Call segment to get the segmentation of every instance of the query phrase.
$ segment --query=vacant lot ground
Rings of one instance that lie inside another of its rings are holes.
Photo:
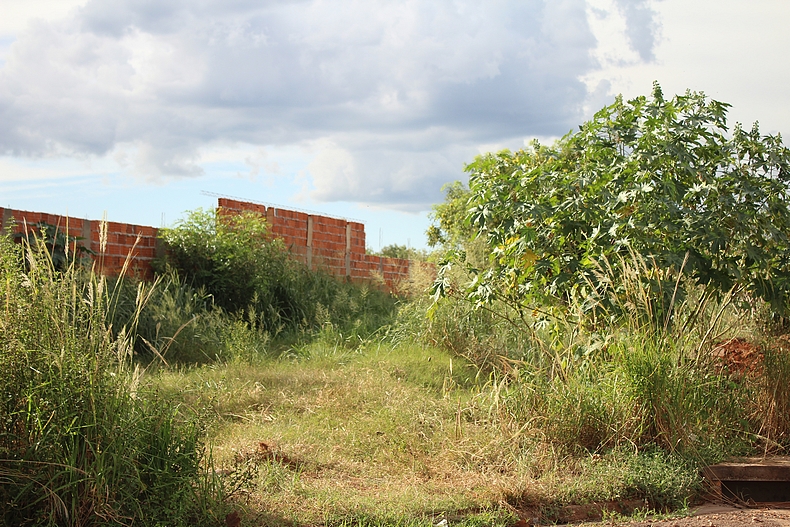
[[[290,351],[282,358],[163,371],[151,378],[151,387],[182,408],[206,409],[215,470],[223,476],[243,525],[386,525],[431,526],[446,520],[451,525],[513,525],[536,516],[543,522],[562,520],[559,512],[566,504],[623,499],[640,509],[649,505],[634,483],[634,470],[667,479],[667,485],[684,484],[683,474],[670,473],[662,463],[623,450],[599,455],[572,456],[543,442],[533,429],[512,426],[499,406],[495,381],[480,376],[475,369],[441,351],[413,346],[366,345],[353,350],[323,342]]]
[[[733,507],[709,504],[693,510],[691,516],[675,518],[661,519],[627,522],[616,522],[617,525],[632,527],[736,527],[747,525],[758,525],[762,527],[783,527],[790,526],[790,511],[786,508],[774,508],[738,509]],[[613,521],[581,524],[587,527],[612,525]]]

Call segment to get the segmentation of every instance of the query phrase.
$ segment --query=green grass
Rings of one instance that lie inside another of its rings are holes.
[[[263,463],[255,475],[249,497],[254,506],[250,510],[278,511],[292,520],[306,523],[359,516],[410,518],[477,507],[493,501],[478,456],[487,445],[502,439],[498,432],[487,426],[485,417],[477,413],[474,392],[474,370],[438,350],[427,353],[419,347],[392,348],[384,345],[367,345],[353,351],[317,345],[297,359],[263,360],[256,363],[243,362],[161,372],[152,380],[162,395],[195,407],[209,407],[216,420],[211,428],[217,465],[231,470],[243,455],[252,455],[262,441],[281,454],[289,463]]]
[[[223,516],[222,489],[210,470],[203,430],[195,416],[162,403],[156,394],[139,387],[139,371],[132,369],[130,332],[113,332],[106,324],[113,296],[105,281],[72,262],[57,269],[41,244],[15,247],[6,237],[0,236],[0,453],[0,520],[6,525],[216,525]]]
[[[566,449],[561,441],[545,435],[547,427],[512,416],[506,391],[465,361],[438,349],[415,345],[363,344],[355,348],[336,345],[325,336],[323,340],[280,357],[161,371],[147,380],[165,399],[194,408],[208,408],[212,417],[210,428],[216,469],[227,475],[235,501],[251,525],[429,525],[446,518],[454,525],[510,525],[517,516],[552,518],[553,511],[567,504],[640,499],[653,508],[681,508],[698,491],[700,482],[695,465],[682,457],[667,454],[656,446],[641,449],[617,448],[599,456]]]
[[[150,285],[120,281],[112,285],[77,266],[56,271],[45,253],[29,254],[27,267],[21,266],[16,249],[4,241],[0,255],[0,389],[4,390],[0,416],[8,432],[0,433],[0,510],[6,523],[55,524],[222,524],[228,512],[240,513],[244,526],[359,526],[510,525],[519,518],[564,519],[568,505],[591,504],[599,512],[616,503],[653,511],[683,510],[701,493],[700,467],[731,455],[780,452],[790,446],[788,374],[790,370],[786,340],[762,341],[758,307],[694,293],[657,319],[638,280],[621,296],[634,317],[612,318],[600,310],[565,309],[523,312],[499,303],[478,311],[454,297],[432,306],[423,296],[400,302],[399,318],[393,323],[394,298],[351,284],[328,286],[325,304],[312,296],[314,318],[300,327],[273,331],[252,309],[230,314],[212,304],[210,296],[169,275]],[[761,343],[762,367],[733,373],[711,354],[715,344],[735,335]]]

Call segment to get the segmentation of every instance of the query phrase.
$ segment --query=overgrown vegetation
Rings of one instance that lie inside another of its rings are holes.
[[[66,235],[67,228],[49,224],[45,222],[38,222],[31,225],[25,225],[23,231],[13,235],[14,239],[31,247],[36,251],[42,250],[47,252],[55,271],[64,271],[71,265],[75,263],[89,266],[91,261],[90,256],[95,253],[84,246],[82,237]]]
[[[374,251],[368,247],[366,253],[391,258],[408,259],[410,260],[425,261],[430,257],[427,251],[423,249],[418,249],[405,245],[391,244],[381,248],[379,251]]]
[[[434,285],[434,302],[414,303],[402,309],[396,335],[443,347],[470,361],[491,377],[499,417],[523,436],[574,458],[654,452],[669,464],[680,462],[695,485],[677,485],[690,500],[701,482],[693,473],[703,466],[731,456],[787,451],[789,430],[776,411],[789,403],[777,377],[787,375],[790,358],[785,341],[765,333],[787,311],[788,164],[790,153],[778,136],[761,136],[756,126],[748,133],[737,126],[730,135],[726,126],[726,105],[692,92],[666,100],[657,85],[652,98],[620,99],[552,147],[535,144],[525,151],[487,154],[469,165],[470,190],[457,183],[448,189],[446,203],[434,209],[433,242],[443,245],[447,256]],[[651,504],[678,506],[682,498],[650,493]],[[469,257],[468,247],[483,242],[487,256],[484,261]]]
[[[764,451],[785,449],[788,430],[774,418],[774,407],[785,407],[784,396],[764,370],[730,371],[723,341],[742,336],[764,347],[764,361],[775,361],[773,371],[785,371],[790,360],[782,347],[761,341],[767,312],[782,317],[786,309],[786,245],[790,212],[787,189],[790,154],[779,138],[737,128],[726,137],[726,104],[706,100],[703,94],[691,93],[665,100],[657,85],[651,99],[619,100],[553,146],[481,156],[467,168],[472,174],[463,224],[478,239],[485,240],[491,256],[481,269],[460,254],[452,251],[434,286],[438,303],[428,309],[428,324],[409,316],[429,342],[445,346],[501,377],[503,405],[517,422],[536,424],[543,438],[572,452],[603,452],[628,445],[677,453],[700,464],[760,448]],[[445,215],[438,215],[437,233],[447,231]],[[457,210],[456,192],[447,194]]]
[[[216,522],[221,510],[221,490],[209,471],[204,435],[197,417],[162,404],[156,395],[137,388],[141,372],[132,368],[131,355],[134,323],[114,331],[106,323],[115,290],[109,290],[105,281],[71,262],[57,267],[44,239],[35,244],[13,245],[7,236],[0,236],[0,400],[0,516],[4,525],[98,525],[102,524],[171,525],[208,525]],[[148,289],[142,283],[138,292],[138,312]]]
[[[311,270],[290,256],[281,240],[269,236],[267,224],[261,215],[250,212],[231,215],[197,209],[173,227],[160,232],[167,246],[167,257],[160,264],[160,271],[180,278],[199,295],[210,295],[213,306],[247,321],[253,326],[274,334],[285,331],[316,330],[329,323],[345,332],[368,334],[388,323],[394,307],[394,299],[376,288],[344,282],[324,272]]]
[[[700,286],[719,298],[731,291],[747,293],[751,298],[765,300],[779,317],[787,314],[790,279],[788,236],[790,229],[790,153],[778,135],[761,135],[756,124],[749,132],[737,125],[730,134],[726,119],[727,104],[707,99],[701,92],[665,99],[657,84],[651,96],[625,101],[621,98],[551,147],[533,143],[531,148],[514,153],[508,151],[480,156],[466,168],[470,173],[469,213],[465,221],[473,227],[475,235],[484,238],[491,255],[486,269],[470,271],[478,278],[467,291],[473,301],[503,300],[518,309],[566,304],[576,299],[590,309],[601,307],[610,311],[619,304],[609,302],[619,289],[621,262],[629,263],[635,254],[648,271],[640,277],[648,282],[657,316],[668,309],[672,299],[682,299],[688,285]],[[680,275],[690,278],[679,289],[663,275]]]
[[[672,308],[673,325],[657,326],[651,320],[650,292],[636,275],[618,294],[618,314],[629,313],[624,319],[603,316],[594,321],[584,307],[573,303],[562,316],[550,316],[538,308],[524,315],[504,303],[490,303],[481,310],[460,293],[443,299],[437,304],[413,304],[401,311],[398,336],[418,335],[421,342],[446,348],[472,362],[496,382],[496,398],[503,417],[571,455],[600,454],[619,447],[654,448],[683,456],[699,465],[755,451],[782,451],[788,447],[786,425],[776,420],[775,408],[785,408],[788,401],[776,377],[786,374],[790,359],[784,342],[763,338],[760,315],[751,316],[729,298],[717,303],[694,289]],[[753,352],[746,362],[732,362],[727,343],[733,336],[752,342]],[[626,274],[638,275],[645,267],[624,265]],[[763,369],[762,362],[771,364],[772,372]]]
[[[120,524],[306,526],[510,526],[520,519],[570,520],[569,504],[590,504],[595,515],[684,509],[702,494],[701,467],[734,455],[784,453],[790,446],[790,340],[781,334],[786,313],[787,151],[777,137],[726,129],[725,105],[691,93],[666,101],[657,86],[652,98],[618,101],[554,146],[484,155],[469,166],[472,183],[446,186],[446,202],[435,206],[429,241],[446,256],[430,295],[427,290],[432,278],[415,273],[399,297],[310,270],[290,257],[259,216],[195,211],[163,234],[169,250],[154,284],[99,278],[69,257],[60,266],[52,260],[59,243],[0,244],[0,391],[0,501],[5,524],[76,525]],[[391,256],[411,255],[405,247],[391,246]],[[48,236],[74,248],[77,240]]]
[[[432,223],[426,232],[427,244],[434,249],[432,260],[439,260],[449,254],[453,254],[456,258],[469,264],[472,268],[479,269],[486,267],[489,257],[489,251],[484,238],[475,236],[475,231],[471,223],[467,218],[469,209],[470,191],[462,182],[458,181],[444,185],[442,189],[445,193],[445,201],[434,205],[430,214]]]

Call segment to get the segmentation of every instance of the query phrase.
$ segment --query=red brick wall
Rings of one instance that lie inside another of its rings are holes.
[[[102,221],[67,217],[53,214],[0,208],[0,230],[14,222],[14,233],[31,232],[36,230],[34,225],[39,222],[47,222],[70,236],[84,238],[77,243],[95,252],[94,260],[96,269],[103,274],[115,276],[120,274],[128,256],[129,260],[128,273],[140,278],[149,279],[153,278],[151,262],[156,255],[157,239],[157,229],[153,227],[114,222],[106,222],[106,233],[102,232]],[[103,246],[100,239],[103,233],[106,240]]]
[[[219,198],[218,207],[225,211],[250,211],[257,212],[265,216],[273,235],[283,240],[293,254],[313,269],[323,269],[334,275],[362,281],[382,279],[392,291],[410,278],[410,260],[369,255],[365,253],[366,243],[364,225],[360,223],[336,218],[293,211],[225,198]]]
[[[383,281],[392,291],[409,279],[411,268],[415,264],[406,259],[388,258],[365,254],[365,232],[363,224],[347,220],[271,207],[220,197],[218,207],[221,212],[253,211],[265,216],[273,236],[282,239],[293,255],[314,269],[323,269],[334,275],[357,281]],[[55,226],[72,236],[84,238],[80,243],[97,254],[94,258],[97,270],[108,275],[120,275],[126,258],[130,255],[128,272],[141,278],[153,278],[151,263],[157,253],[157,228],[116,222],[106,222],[106,242],[102,251],[101,236],[101,221],[72,218],[51,214],[0,208],[0,230],[14,221],[14,232],[23,232],[26,227],[31,231],[34,223],[45,222]]]

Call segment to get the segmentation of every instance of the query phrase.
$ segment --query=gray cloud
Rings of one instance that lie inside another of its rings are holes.
[[[135,149],[127,164],[148,177],[201,175],[198,157],[201,148],[216,142],[262,145],[305,145],[317,154],[310,167],[317,199],[358,201],[417,209],[437,200],[441,183],[460,177],[463,163],[470,161],[481,143],[513,144],[530,135],[562,135],[579,122],[587,91],[579,78],[596,66],[589,53],[597,44],[588,26],[584,0],[456,1],[323,1],[93,0],[63,21],[33,25],[14,42],[0,76],[0,152],[32,156],[57,152],[75,155],[103,155],[122,147]],[[619,2],[633,28],[653,27],[652,13],[646,6]],[[652,56],[653,33],[628,35],[643,59]]]
[[[616,0],[617,7],[626,19],[627,27],[626,34],[630,43],[633,48],[639,55],[642,60],[651,62],[654,58],[654,49],[658,32],[658,23],[656,19],[656,14],[649,4],[649,0]]]

